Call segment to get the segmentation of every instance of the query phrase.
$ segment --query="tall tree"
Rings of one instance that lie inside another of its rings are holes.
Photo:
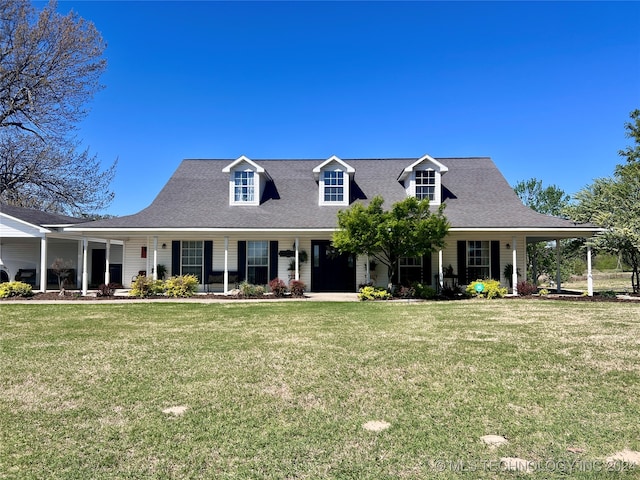
[[[525,205],[540,213],[555,216],[562,216],[564,208],[568,206],[571,198],[564,191],[555,185],[544,187],[542,181],[535,178],[530,178],[532,179],[520,181],[515,185],[514,190]],[[556,263],[555,255],[545,242],[527,244],[528,272],[536,285],[540,274],[551,274]]]
[[[567,212],[574,221],[593,223],[606,229],[604,233],[595,238],[595,246],[622,256],[623,261],[632,267],[631,283],[634,294],[640,292],[640,110],[636,110],[631,113],[632,122],[625,124],[627,138],[633,138],[636,144],[618,152],[627,162],[616,167],[613,177],[596,179],[593,184],[578,192],[575,196],[576,202],[568,208]]]
[[[393,284],[397,283],[399,260],[403,257],[417,257],[444,247],[444,239],[448,232],[449,225],[444,215],[444,204],[434,212],[430,211],[428,199],[421,200],[411,197],[394,204],[389,212],[383,209],[384,200],[377,196],[366,206],[359,202],[344,210],[338,212],[338,229],[333,236],[333,246],[341,252],[353,253],[359,255],[368,254],[387,266],[389,282]]]
[[[110,203],[114,195],[108,188],[115,173],[116,162],[101,172],[99,160],[80,147],[80,142],[74,135],[77,126],[87,113],[85,106],[102,87],[98,81],[107,66],[103,56],[105,45],[101,36],[93,24],[84,20],[73,12],[63,16],[56,12],[56,4],[53,0],[38,13],[27,0],[0,1],[0,201],[45,210],[78,214],[102,209]]]

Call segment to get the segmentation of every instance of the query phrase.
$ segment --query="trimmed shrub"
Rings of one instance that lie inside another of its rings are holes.
[[[118,287],[118,284],[114,283],[104,284],[104,283],[99,285],[98,289],[97,296],[102,297],[110,297],[114,295],[115,291]]]
[[[462,290],[461,286],[457,285],[452,286],[450,285],[445,285],[440,292],[440,296],[445,299],[449,300],[454,299],[458,299],[467,298],[471,296]]]
[[[190,274],[175,276],[171,277],[164,282],[164,292],[166,296],[177,298],[177,297],[184,298],[193,296],[196,293],[199,282],[197,276]]]
[[[246,281],[243,281],[239,286],[239,296],[245,298],[251,298],[255,296],[256,296],[256,289],[255,285],[251,284]]]
[[[287,292],[287,287],[284,281],[278,278],[273,278],[269,283],[269,287],[271,291],[275,297],[283,297]]]
[[[508,293],[508,289],[505,287],[501,287],[499,281],[491,279],[485,279],[483,280],[479,279],[472,282],[467,286],[466,291],[467,294],[472,296],[490,299],[497,298],[502,298]],[[478,292],[476,289],[476,285],[483,284],[484,288],[482,292]]]
[[[430,286],[424,285],[420,283],[417,283],[413,285],[415,293],[415,297],[420,299],[431,300],[437,298],[437,293],[435,289]]]
[[[361,288],[358,295],[359,300],[363,301],[380,300],[388,300],[392,298],[392,296],[386,289],[382,288],[378,288],[371,286],[366,286]]]
[[[293,297],[303,297],[306,289],[306,287],[305,283],[300,280],[292,280],[289,284],[289,290],[290,292]]]
[[[517,292],[519,296],[530,296],[537,293],[537,286],[529,282],[525,281],[522,281],[517,283]]]
[[[33,291],[31,285],[23,282],[15,281],[0,283],[0,298],[19,297],[29,297],[33,296]]]
[[[539,291],[539,295],[542,296],[547,296],[549,293],[550,292],[546,289],[542,289]]]
[[[400,286],[394,291],[394,297],[400,297],[398,298],[408,299],[415,298],[416,294],[414,287]]]
[[[153,278],[149,276],[138,275],[132,283],[131,289],[128,295],[140,298],[145,298],[151,295],[159,295],[163,294],[165,290],[165,286],[163,280],[153,280]]]

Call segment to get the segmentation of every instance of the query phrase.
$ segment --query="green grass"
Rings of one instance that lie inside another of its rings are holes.
[[[592,272],[594,292],[599,292],[614,291],[620,293],[632,293],[631,272],[605,271],[594,271]],[[573,277],[571,280],[562,283],[562,288],[572,290],[576,290],[586,292],[588,287],[586,275]],[[555,287],[546,287],[551,290]]]
[[[640,467],[604,468],[605,458],[622,449],[640,450],[640,304],[503,300],[426,303],[330,303],[296,302],[200,304],[189,303],[93,304],[0,304],[0,478],[129,479],[256,478],[371,478],[637,478]],[[529,475],[499,471],[500,457],[520,457],[536,463],[538,470]],[[480,442],[485,434],[505,435],[510,443],[492,451]],[[382,432],[369,432],[361,426],[371,420],[384,420],[392,425]],[[181,417],[161,412],[172,405],[188,407]],[[578,455],[567,451],[568,447],[583,449]]]

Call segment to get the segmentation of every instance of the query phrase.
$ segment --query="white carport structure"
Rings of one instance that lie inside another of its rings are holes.
[[[102,245],[107,245],[107,251],[114,244],[122,245],[122,243],[86,236],[64,233],[63,229],[77,224],[85,220],[24,208],[0,204],[0,281],[11,281],[17,278],[30,284],[37,291],[46,292],[49,285],[58,285],[50,265],[58,258],[68,261],[74,273],[71,282],[75,289],[79,284],[84,294],[87,293],[91,263],[87,260],[93,250],[100,250]],[[106,284],[109,280],[109,259],[112,255],[106,254],[107,269],[103,276]]]

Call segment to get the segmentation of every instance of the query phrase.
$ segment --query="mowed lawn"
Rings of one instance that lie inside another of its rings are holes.
[[[607,463],[606,459],[621,450],[640,451],[640,304],[518,300],[471,300],[458,302],[328,303],[305,301],[250,303],[13,304],[0,302],[0,478],[35,479],[182,479],[205,478],[272,479],[497,478],[639,478],[640,467],[625,462]],[[505,471],[504,457],[518,457],[529,462],[530,473]],[[505,436],[509,443],[493,449],[479,439],[489,434]],[[372,432],[363,427],[369,421],[387,422],[387,429]]]

